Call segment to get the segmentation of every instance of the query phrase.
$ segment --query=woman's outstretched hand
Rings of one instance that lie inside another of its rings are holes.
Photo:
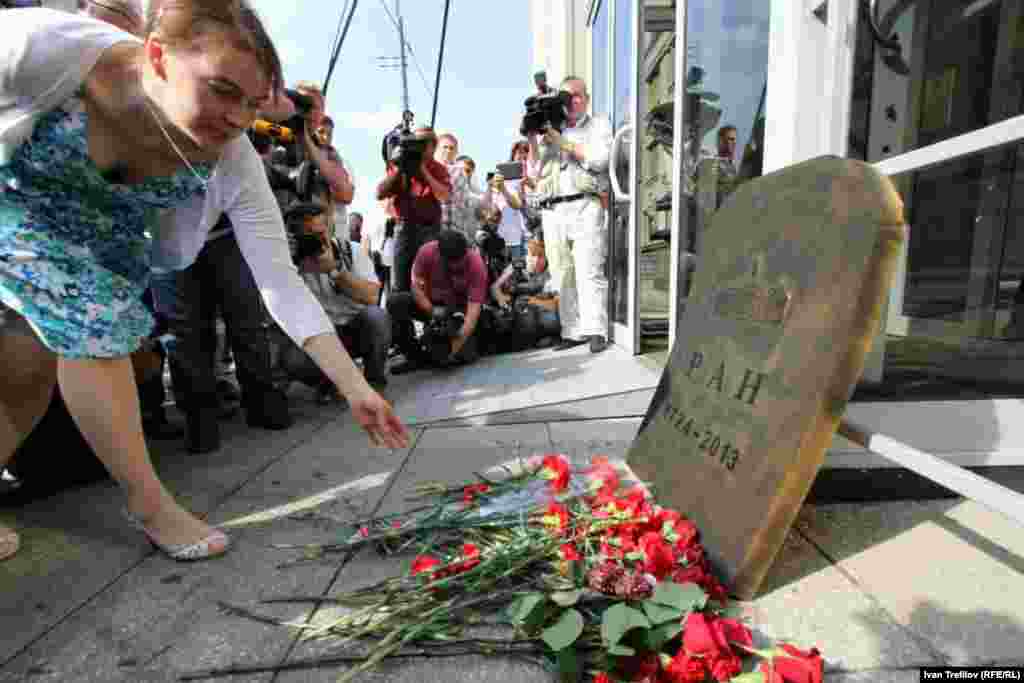
[[[409,444],[409,435],[406,428],[399,418],[395,415],[389,402],[385,400],[375,391],[371,389],[368,393],[349,401],[352,413],[357,421],[367,433],[374,445],[392,448],[407,448]]]

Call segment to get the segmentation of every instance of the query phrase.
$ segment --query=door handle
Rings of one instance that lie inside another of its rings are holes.
[[[624,134],[631,132],[633,128],[633,124],[629,123],[622,126],[613,137],[610,152],[609,175],[614,196],[616,200],[628,202],[632,201],[631,196],[624,191],[619,184],[617,169],[621,142]]]

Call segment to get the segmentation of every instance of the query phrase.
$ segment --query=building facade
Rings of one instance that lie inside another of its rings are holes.
[[[730,162],[738,182],[825,154],[865,160],[892,178],[903,198],[910,230],[881,330],[848,415],[919,447],[964,465],[1022,464],[1024,457],[1024,215],[1018,208],[1024,203],[1024,77],[1024,0],[771,0],[753,3],[736,0],[531,0],[535,63],[547,66],[552,83],[569,71],[579,71],[590,82],[594,112],[609,114],[614,124],[616,200],[609,215],[610,334],[616,345],[640,355],[667,350],[686,295],[690,264],[699,268],[700,234],[729,188],[718,134],[725,126],[735,126],[739,146]],[[857,467],[885,464],[837,437],[830,464]]]

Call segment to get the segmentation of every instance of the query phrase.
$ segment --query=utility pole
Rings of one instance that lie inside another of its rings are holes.
[[[403,113],[411,110],[410,109],[407,75],[406,44],[404,30],[404,21],[400,11],[400,0],[395,0],[395,6],[399,33],[401,54],[400,63],[402,82],[402,91]]]

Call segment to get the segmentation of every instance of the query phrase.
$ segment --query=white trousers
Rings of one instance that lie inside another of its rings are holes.
[[[606,272],[607,232],[605,212],[596,198],[557,205],[542,213],[545,250],[552,286],[559,294],[559,315],[564,339],[580,339],[595,335],[606,337],[608,325],[607,307],[608,301],[608,282]]]

